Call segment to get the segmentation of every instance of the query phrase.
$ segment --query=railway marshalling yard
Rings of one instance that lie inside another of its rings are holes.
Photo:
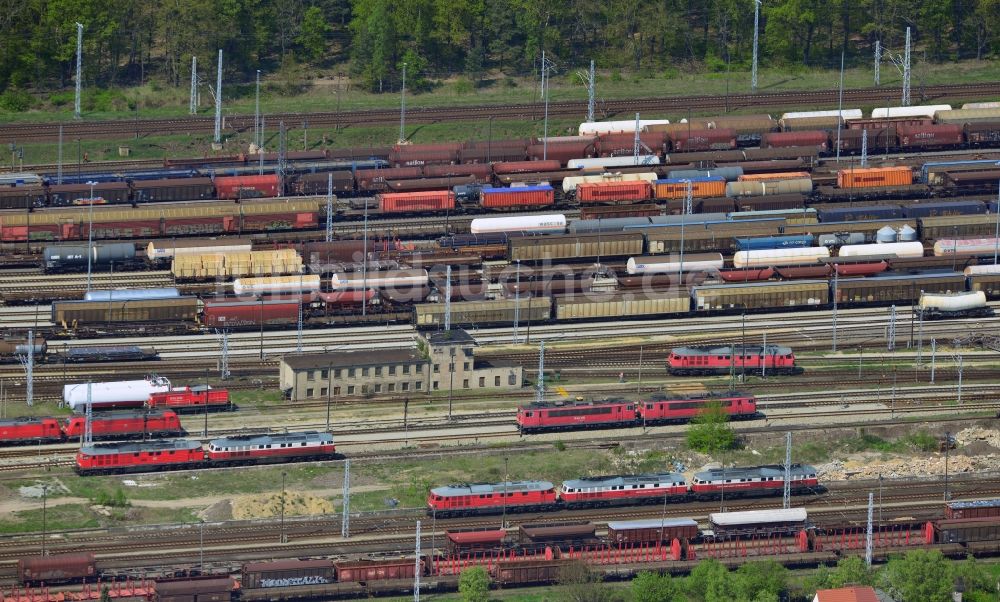
[[[731,423],[741,441],[738,449],[715,455],[692,452],[685,443],[686,424],[522,435],[515,424],[516,407],[535,396],[533,390],[486,395],[441,391],[402,399],[385,397],[340,401],[284,402],[277,393],[277,357],[296,348],[295,332],[244,333],[230,336],[231,379],[218,380],[218,337],[209,335],[107,340],[101,343],[154,345],[162,359],[130,367],[39,365],[35,373],[35,414],[60,414],[55,402],[64,379],[132,377],[152,370],[177,382],[194,382],[229,387],[239,408],[238,412],[182,416],[190,438],[206,440],[240,432],[323,430],[329,425],[339,451],[351,459],[351,504],[357,531],[350,541],[324,535],[339,518],[343,462],[81,478],[70,471],[76,444],[6,448],[0,456],[0,504],[8,533],[38,529],[40,489],[46,487],[49,550],[77,550],[99,540],[103,557],[124,567],[137,543],[127,533],[148,524],[189,524],[189,528],[162,527],[143,537],[150,558],[165,548],[190,551],[201,544],[209,559],[268,558],[294,550],[359,551],[401,547],[430,486],[451,482],[543,478],[556,482],[582,475],[676,469],[689,476],[706,466],[783,462],[786,431],[792,433],[793,461],[815,464],[831,491],[800,502],[818,515],[861,517],[869,489],[892,490],[879,507],[884,516],[911,517],[932,513],[947,486],[955,498],[991,497],[1000,471],[996,355],[990,335],[1000,324],[997,318],[947,320],[911,325],[908,309],[897,310],[895,350],[887,350],[887,308],[839,310],[836,320],[837,351],[833,351],[833,317],[830,311],[596,324],[521,327],[516,345],[512,327],[476,329],[477,357],[520,363],[532,384],[537,380],[538,342],[545,340],[546,400],[639,397],[658,391],[687,394],[734,389],[754,393],[762,418]],[[759,344],[766,332],[768,344],[794,346],[803,374],[781,376],[742,373],[713,377],[670,377],[664,361],[671,348],[688,344]],[[304,331],[303,350],[400,348],[412,345],[414,331],[408,325]],[[25,413],[16,365],[0,367],[7,416]],[[10,561],[38,544],[36,535],[6,538],[2,576],[12,577]],[[946,486],[944,454],[936,444],[946,431],[956,437],[956,448],[949,451],[950,482]],[[722,502],[730,510],[772,507],[772,500]],[[256,551],[236,553],[235,541],[253,531]],[[483,525],[484,519],[451,519],[436,529]],[[694,504],[696,509],[670,510],[671,516],[710,512],[717,504]],[[277,525],[282,479],[286,488],[284,528]],[[631,510],[620,517],[659,516],[659,510]],[[532,514],[508,516],[510,526],[540,518]],[[128,507],[107,504],[118,490],[123,491]],[[564,520],[579,520],[584,514],[566,511]],[[6,307],[0,315],[14,316],[19,309]]]

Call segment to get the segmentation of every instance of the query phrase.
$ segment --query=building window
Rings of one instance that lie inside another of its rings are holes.
[[[410,374],[410,365],[403,365],[402,368],[402,374],[406,375]]]
[[[440,364],[434,364],[433,367],[433,372],[435,373],[439,373],[440,371]]]
[[[335,370],[335,377],[339,379],[342,378],[342,369],[339,369],[339,368]]]
[[[313,397],[314,390],[312,389],[314,388],[307,388],[306,391],[306,397],[309,398]]]
[[[388,367],[389,375],[392,376],[396,375],[396,365],[392,365]]]
[[[390,392],[394,392],[395,390],[395,383],[389,383],[388,386],[388,391]]]
[[[423,371],[424,367],[422,364],[416,366],[416,372],[420,374],[423,374],[424,370]]]
[[[403,391],[408,391],[409,389],[409,382],[404,382],[401,384],[402,390]]]
[[[322,397],[326,397],[329,389],[326,387],[322,387],[320,390],[320,396]]]
[[[479,377],[479,386],[480,388],[484,388],[486,386],[485,381],[485,377]]]
[[[350,368],[348,371],[348,377],[353,378],[356,376],[356,369],[354,368]]]
[[[369,390],[369,385],[367,384],[363,384],[361,388],[361,394],[364,395],[368,394]]]
[[[329,369],[323,369],[321,372],[321,378],[326,381],[329,377]]]
[[[434,381],[433,384],[433,390],[439,390],[439,383],[438,381]]]
[[[495,376],[494,385],[496,387],[500,387],[501,385],[501,380],[500,376]]]
[[[307,379],[308,380],[315,380],[315,371],[306,371]]]
[[[370,374],[370,369],[367,367],[366,367],[362,369],[362,376],[364,377],[368,377]]]
[[[463,388],[468,389],[469,387],[469,380],[467,379],[463,379]]]
[[[421,381],[417,381],[415,384],[415,389],[418,390],[422,390],[422,383]]]
[[[333,390],[333,394],[336,396],[340,396],[341,394],[341,388],[340,386],[336,386]]]
[[[468,362],[464,362],[463,365],[463,370],[465,371],[469,371],[470,369],[470,363]]]
[[[347,388],[347,394],[350,395],[354,395],[355,393],[355,388],[357,388],[353,385],[349,385]]]
[[[382,375],[383,370],[381,366],[375,368],[375,376],[377,377],[381,377]]]
[[[515,373],[511,373],[509,376],[509,385],[513,386],[517,385],[517,377]]]
[[[382,391],[382,385],[380,384],[376,384],[375,383],[374,388],[375,393],[381,393]]]

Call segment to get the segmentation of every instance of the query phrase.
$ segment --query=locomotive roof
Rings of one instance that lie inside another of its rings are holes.
[[[512,482],[490,484],[486,483],[449,485],[432,489],[430,493],[440,496],[457,496],[499,493],[546,491],[554,488],[553,483],[546,481],[518,481]]]
[[[172,440],[120,443],[110,443],[96,444],[81,447],[80,451],[89,456],[164,451],[189,451],[198,449],[202,446],[200,441],[181,439]]]
[[[13,426],[31,424],[37,424],[41,423],[45,420],[55,420],[50,418],[48,419],[40,417],[17,417],[10,419],[0,419],[0,426]]]
[[[952,502],[948,504],[949,507],[955,509],[991,507],[996,507],[1000,506],[1000,499],[990,499],[986,500],[969,500]]]
[[[751,393],[736,391],[729,391],[727,392],[713,392],[699,393],[688,395],[673,395],[661,392],[652,393],[646,397],[643,401],[659,402],[664,401],[710,400],[726,399],[748,397],[754,397]]]
[[[755,467],[743,467],[715,468],[695,473],[694,478],[705,481],[710,481],[725,478],[731,479],[771,477],[784,478],[785,471],[783,465],[766,465]],[[793,463],[790,468],[790,473],[793,478],[806,475],[816,475],[816,469],[812,466]]]
[[[656,473],[652,474],[596,476],[564,481],[562,486],[572,488],[597,487],[608,487],[620,485],[647,484],[674,483],[685,483],[685,477],[680,473]]]
[[[789,509],[778,509],[717,513],[710,513],[709,518],[711,525],[726,526],[732,526],[751,525],[772,523],[805,522],[809,516],[805,508],[791,508]]]
[[[175,415],[174,410],[156,409],[133,409],[129,410],[102,411],[93,414],[92,421],[115,419],[120,419],[141,418],[145,416],[149,418],[161,418],[167,414]],[[77,415],[69,417],[69,420],[85,421],[85,416]]]
[[[648,528],[666,528],[688,526],[692,526],[697,527],[698,523],[694,519],[686,518],[679,518],[675,519],[649,519],[626,521],[613,521],[606,523],[609,530],[650,529]]]
[[[763,347],[760,345],[734,345],[730,346],[698,346],[682,347],[671,349],[672,353],[679,355],[726,355],[732,353],[738,353],[734,350],[745,350],[745,354],[750,355],[759,355]],[[788,355],[792,353],[792,349],[788,347],[775,345],[766,345],[766,354],[784,355]],[[733,396],[735,391],[728,394]]]
[[[315,431],[305,431],[303,432],[285,433],[269,435],[254,434],[250,435],[236,435],[212,440],[211,445],[219,447],[237,445],[264,445],[280,443],[313,442],[319,441],[333,443],[333,436],[328,433],[323,433]]]
[[[582,407],[590,407],[626,403],[635,403],[634,401],[623,398],[607,398],[609,399],[582,401],[558,402],[532,402],[521,407],[528,409],[552,409]]]

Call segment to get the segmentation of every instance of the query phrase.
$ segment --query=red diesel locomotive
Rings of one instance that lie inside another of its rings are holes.
[[[674,376],[719,375],[728,375],[733,372],[747,372],[758,374],[763,370],[765,374],[779,374],[784,375],[801,373],[801,369],[796,366],[794,354],[790,348],[781,346],[769,345],[765,348],[761,346],[682,347],[671,350],[666,362],[668,373]]]
[[[521,481],[493,484],[473,484],[453,485],[431,489],[428,498],[428,512],[440,517],[463,516],[477,514],[491,514],[505,511],[510,512],[543,511],[556,509],[558,502],[558,496],[554,484],[547,481]]]
[[[661,393],[639,401],[619,399],[585,402],[563,403],[534,403],[519,407],[517,419],[521,432],[526,434],[549,431],[594,428],[627,428],[645,425],[686,422],[714,404],[718,404],[724,413],[734,419],[744,419],[758,417],[755,397],[751,394],[736,392],[714,393],[692,396],[669,396]]]
[[[757,497],[783,494],[785,473],[784,465],[765,465],[760,467],[713,469],[696,473],[690,486],[691,496],[698,501],[747,497]],[[819,485],[816,468],[808,465],[792,464],[789,470],[791,481],[791,493],[795,495],[817,492]]]
[[[207,411],[227,411],[235,409],[230,400],[228,389],[206,389],[202,387],[188,387],[183,389],[174,389],[167,392],[151,394],[145,405],[150,408],[164,408],[173,410],[180,413],[199,413]]]
[[[91,431],[94,439],[117,439],[147,437],[165,437],[180,436],[184,434],[179,418],[175,412],[170,410],[152,411],[128,410],[96,413],[91,418]],[[67,438],[77,438],[84,435],[86,418],[82,416],[74,416],[65,423],[64,433]]]
[[[187,469],[334,459],[336,455],[332,434],[312,431],[272,435],[238,436],[212,440],[206,450],[199,441],[181,439],[130,443],[111,443],[83,446],[77,454],[75,470],[82,475],[132,473],[176,469]]]

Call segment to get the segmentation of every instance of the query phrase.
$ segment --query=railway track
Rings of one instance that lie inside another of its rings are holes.
[[[796,91],[752,94],[684,96],[606,101],[600,106],[602,117],[611,117],[623,113],[631,115],[637,112],[650,114],[710,110],[736,110],[760,108],[836,106],[838,99],[837,89],[814,91]],[[63,136],[70,138],[116,138],[153,136],[180,132],[193,133],[208,133],[214,130],[214,121],[208,117],[159,119],[5,124],[0,143],[17,143],[58,140],[60,124],[63,128]],[[452,107],[408,107],[407,118],[411,123],[432,123],[449,121],[499,119],[541,119],[546,111],[541,103],[526,104],[482,105]],[[393,108],[334,112],[268,114],[266,119],[273,124],[283,120],[290,128],[307,121],[312,128],[344,127],[355,125],[381,125],[398,123],[398,110]],[[919,102],[951,98],[969,100],[1000,95],[1000,82],[925,86],[918,91]],[[885,103],[887,99],[899,97],[900,89],[886,87],[849,89],[843,91],[843,100],[850,105]],[[586,115],[586,101],[549,102],[548,115],[555,118]],[[253,115],[239,115],[225,117],[223,127],[226,133],[245,132],[253,128]]]

